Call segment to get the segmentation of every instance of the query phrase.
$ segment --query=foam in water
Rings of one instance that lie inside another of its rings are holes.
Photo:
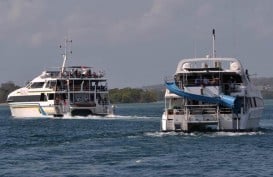
[[[213,137],[222,136],[248,136],[246,135],[251,136],[256,135],[260,135],[264,134],[263,132],[259,131],[255,131],[253,132],[215,132],[211,134],[208,134],[208,135]]]
[[[125,115],[117,115],[111,114],[104,116],[93,115],[85,116],[72,116],[69,114],[64,114],[64,116],[62,117],[56,117],[48,115],[37,117],[14,117],[12,118],[19,119],[90,119],[101,120],[110,119],[108,120],[114,119],[112,120],[119,119],[143,119],[152,118],[147,116]]]
[[[43,117],[46,118],[63,119],[97,119],[95,120],[107,119],[111,120],[112,119],[141,119],[150,118],[152,117],[143,116],[139,116],[123,115],[117,115],[111,114],[104,116],[93,115],[85,116],[72,116],[68,114],[66,114],[62,117],[55,117],[51,116],[47,116]]]
[[[216,132],[210,133],[194,132],[190,133],[178,132],[148,132],[144,134],[147,136],[156,137],[173,136],[198,136],[215,137],[221,137],[226,136],[230,137],[235,136],[246,136],[261,135],[265,133],[260,131],[259,131],[257,132]]]

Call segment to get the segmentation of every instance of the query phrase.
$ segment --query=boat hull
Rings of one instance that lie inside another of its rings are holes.
[[[174,114],[170,115],[166,112],[163,113],[161,123],[161,130],[166,132],[169,131],[181,131],[185,132],[198,131],[202,130],[203,131],[255,131],[259,129],[259,123],[263,113],[263,109],[251,109],[245,114],[240,115],[240,117],[237,117],[233,114],[219,114],[217,119],[214,114],[209,114],[203,115],[205,114],[190,115],[182,114],[184,115],[178,114]]]
[[[43,105],[43,106],[38,103],[24,103],[20,102],[22,103],[11,103],[9,104],[11,113],[12,116],[18,118],[31,118],[38,117],[36,118],[43,117],[55,117],[72,116],[90,116],[95,115],[104,116],[108,115],[111,111],[109,106],[91,107],[86,107],[74,106],[66,107],[58,105],[53,105],[51,106],[47,105]]]
[[[51,109],[49,108],[47,108],[47,112],[45,112],[44,108],[37,103],[22,103],[18,104],[14,103],[13,104],[9,104],[11,113],[12,116],[15,117],[19,118],[22,117],[38,117],[49,116],[50,114],[49,115]]]

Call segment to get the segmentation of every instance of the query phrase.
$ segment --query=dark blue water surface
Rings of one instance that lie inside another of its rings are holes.
[[[116,116],[107,118],[91,117],[86,118],[82,117],[57,119],[49,118],[15,119],[11,117],[8,107],[0,106],[0,176],[18,176],[22,177],[55,176],[112,176],[116,177],[123,176],[137,177],[148,176],[168,176],[172,177],[179,176],[223,176],[228,177],[245,176],[249,177],[260,176],[273,176],[273,100],[266,100],[264,115],[260,123],[261,128],[258,132],[238,133],[219,132],[215,133],[160,133],[160,121],[164,103],[142,104],[121,104],[116,107]]]

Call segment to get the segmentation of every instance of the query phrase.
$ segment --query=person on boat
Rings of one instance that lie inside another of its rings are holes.
[[[60,97],[57,93],[55,96],[55,108],[56,114],[60,114],[61,113],[60,102]]]
[[[203,82],[202,82],[204,86],[208,85],[209,84],[209,80],[205,77],[203,78]]]
[[[91,75],[91,71],[92,70],[88,69],[85,74],[85,77],[90,78],[92,74]]]
[[[95,72],[93,72],[93,77],[96,78],[97,78],[97,73]]]
[[[229,80],[230,91],[234,91],[235,89],[235,83],[236,83],[233,77],[231,76]]]
[[[195,81],[195,85],[197,85],[197,86],[201,84],[202,80],[200,76],[199,78],[196,78]]]

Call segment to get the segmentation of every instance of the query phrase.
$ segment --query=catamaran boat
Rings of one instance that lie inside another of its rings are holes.
[[[213,57],[183,59],[178,63],[176,71],[172,79],[166,79],[165,84],[166,88],[165,97],[165,110],[162,116],[161,127],[162,131],[182,131],[186,132],[211,130],[216,131],[251,131],[259,129],[259,123],[264,108],[263,99],[259,90],[257,90],[251,81],[247,70],[245,70],[239,60],[234,58],[226,58],[216,57],[214,48],[215,32],[213,29]]]
[[[10,93],[7,98],[7,101],[10,107],[12,116],[17,117],[45,117],[49,116],[54,117],[73,116],[85,116],[94,115],[105,116],[111,113],[112,108],[109,101],[108,93],[107,80],[104,73],[96,70],[92,67],[80,66],[74,66],[66,67],[65,65],[67,58],[67,53],[65,49],[65,53],[63,56],[63,64],[61,68],[57,69],[52,69],[44,71],[38,76],[31,81],[24,87],[18,89]],[[72,41],[66,40],[66,43]]]

